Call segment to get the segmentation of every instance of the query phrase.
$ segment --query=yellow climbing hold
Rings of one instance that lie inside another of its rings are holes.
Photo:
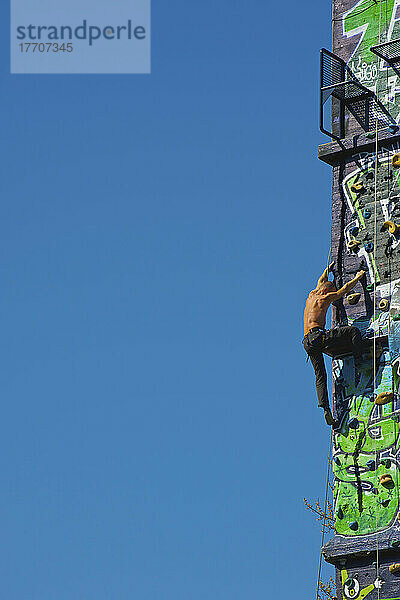
[[[375,405],[383,405],[387,404],[393,400],[394,396],[393,392],[382,392],[376,397],[374,401]]]
[[[382,227],[389,230],[389,233],[393,234],[393,235],[397,233],[399,229],[400,228],[398,224],[397,224],[392,221],[387,221],[385,222],[384,222]]]
[[[389,310],[390,303],[389,302],[387,299],[381,299],[381,300],[378,305],[380,310],[385,311]]]
[[[347,296],[347,300],[348,304],[353,305],[357,304],[359,301],[361,297],[361,294],[359,293],[353,293],[355,294],[350,294]]]
[[[353,183],[350,187],[350,190],[355,193],[359,193],[363,191],[364,190],[364,186],[362,182],[355,182],[357,183]]]
[[[352,239],[354,240],[349,241],[347,245],[349,250],[359,249],[357,248],[360,246],[360,242],[358,240]]]
[[[395,563],[391,565],[390,564],[389,569],[390,573],[396,573],[400,572],[400,563]]]
[[[396,153],[392,158],[392,166],[396,168],[400,168],[400,153]]]
[[[385,486],[389,486],[388,487],[393,485],[393,480],[390,474],[383,474],[382,476],[381,474],[380,481],[381,485]]]

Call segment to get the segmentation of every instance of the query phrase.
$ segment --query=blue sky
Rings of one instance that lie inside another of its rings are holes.
[[[329,432],[316,405],[312,370],[301,346],[304,297],[326,264],[330,241],[331,169],[317,160],[317,144],[327,141],[318,131],[318,66],[320,46],[330,47],[330,0],[309,7],[294,1],[229,0],[194,2],[152,1],[152,74],[148,76],[23,76],[9,75],[8,8],[2,5],[2,63],[0,251],[1,386],[3,415],[0,427],[1,484],[0,505],[0,595],[8,600],[221,600],[309,598],[314,596],[320,539],[319,527],[303,507],[303,497],[323,497]]]

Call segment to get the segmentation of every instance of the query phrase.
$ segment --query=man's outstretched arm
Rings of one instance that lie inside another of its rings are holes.
[[[344,286],[335,292],[329,295],[333,297],[331,301],[334,301],[339,299],[343,297],[343,296],[354,288],[360,279],[365,275],[365,271],[364,270],[360,270],[352,280],[344,285]]]
[[[323,283],[327,281],[328,281],[328,275],[334,264],[334,262],[333,262],[328,266],[326,268],[318,280],[317,287],[318,287]]]

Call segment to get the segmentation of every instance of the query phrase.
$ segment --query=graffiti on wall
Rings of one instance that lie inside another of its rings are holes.
[[[361,83],[375,93],[393,118],[397,120],[400,115],[400,109],[397,100],[400,90],[400,80],[399,75],[375,54],[370,51],[371,46],[395,40],[400,38],[400,0],[383,0],[375,2],[370,0],[361,0],[341,16],[341,28],[340,35],[335,35],[335,44],[340,47],[344,41],[346,45],[351,44],[352,51],[348,62],[348,66]]]
[[[353,218],[346,226],[344,232],[347,249],[355,253],[364,260],[368,268],[371,281],[375,280],[377,284],[392,283],[400,278],[400,239],[396,231],[393,235],[384,223],[400,221],[400,170],[393,168],[392,163],[394,152],[392,147],[389,151],[384,149],[377,156],[373,153],[367,153],[355,157],[360,166],[348,174],[343,181],[342,188]],[[378,165],[374,165],[377,159]]]
[[[335,536],[324,547],[324,557],[336,567],[337,599],[400,600],[400,590],[400,147],[389,140],[378,142],[382,146],[376,154],[374,133],[375,127],[385,129],[381,138],[396,134],[393,119],[400,125],[400,64],[393,68],[371,51],[370,47],[400,39],[400,0],[333,0],[333,52],[342,58],[358,80],[375,94],[375,101],[349,101],[343,113],[339,113],[338,104],[332,103],[332,124],[344,117],[347,143],[340,149],[325,151],[331,153],[329,163],[334,166],[332,256],[335,261],[335,281],[341,285],[352,278],[359,269],[367,270],[367,281],[359,285],[334,311],[336,324],[353,324],[359,327],[366,342],[362,357],[343,356],[333,359],[333,406],[339,425],[333,430],[333,453]],[[355,146],[368,144],[371,139],[371,152],[358,152]],[[354,148],[352,157],[348,154],[351,144]],[[361,138],[362,131],[371,133]]]
[[[354,155],[352,165],[341,181],[342,197],[347,204],[347,219],[342,231],[344,242],[344,270],[349,272],[349,265],[357,259],[367,266],[369,287],[364,291],[370,302],[346,307],[347,322],[358,327],[366,339],[376,337],[381,341],[373,356],[372,343],[357,364],[352,356],[333,361],[334,402],[336,414],[342,424],[334,434],[334,461],[335,489],[334,494],[336,534],[344,536],[365,536],[391,527],[400,540],[400,431],[399,427],[400,405],[400,225],[400,170],[396,166],[396,157],[400,156],[397,146],[392,145],[376,154],[374,152]],[[381,405],[374,402],[381,394],[391,394],[390,401]],[[375,299],[373,287],[375,281]]]
[[[336,530],[338,534],[350,536],[361,536],[385,529],[394,524],[400,535],[400,522],[396,520],[400,506],[399,488],[400,480],[399,462],[400,456],[398,386],[392,400],[384,405],[376,405],[374,401],[379,394],[393,392],[393,371],[398,370],[399,361],[393,357],[395,353],[394,345],[389,341],[391,348],[384,348],[374,378],[374,368],[371,356],[367,355],[360,365],[354,366],[354,359],[346,359],[334,361],[334,374],[336,402],[345,404],[346,415],[339,432],[334,435],[334,458],[333,467],[335,478],[334,502],[335,506]],[[400,347],[400,327],[388,333],[391,340],[397,339]],[[357,326],[362,324],[356,321]]]
[[[350,577],[348,571],[345,569],[341,569],[341,581],[343,593],[343,597],[349,600],[362,600],[368,596],[374,591],[382,588],[382,583],[380,579],[376,578],[372,583],[368,583],[365,587],[361,587],[362,585],[361,578],[357,573],[357,577]]]

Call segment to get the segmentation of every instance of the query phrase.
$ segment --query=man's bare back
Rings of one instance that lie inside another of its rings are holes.
[[[349,291],[354,288],[358,281],[364,276],[365,272],[362,270],[357,273],[355,278],[336,291],[335,283],[328,281],[328,274],[334,263],[331,263],[325,270],[318,281],[316,289],[311,291],[307,299],[304,314],[304,335],[307,335],[313,328],[318,327],[324,329],[326,320],[326,314],[331,303],[343,297]]]
[[[313,328],[318,327],[325,329],[326,315],[331,302],[326,299],[326,294],[313,290],[309,295],[306,302],[304,313],[304,336]]]

